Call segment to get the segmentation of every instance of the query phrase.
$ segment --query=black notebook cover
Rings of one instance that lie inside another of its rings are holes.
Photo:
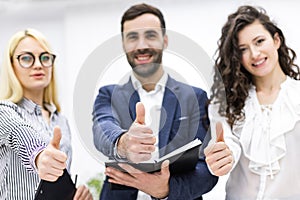
[[[135,168],[145,172],[152,173],[159,171],[160,171],[162,162],[166,160],[170,161],[169,169],[171,174],[178,174],[194,170],[199,158],[199,153],[200,151],[201,141],[197,139],[190,143],[164,156],[158,160],[154,162],[148,163],[144,163],[146,162],[135,164],[137,163],[122,162],[132,166]],[[121,171],[125,171],[117,164],[119,163],[123,163],[121,162],[113,161],[105,163],[107,168],[108,167],[113,167]],[[121,185],[115,184],[111,184],[111,189],[128,189],[129,187]]]
[[[69,174],[65,168],[63,175],[56,180],[58,181],[52,182],[51,182],[43,180],[40,181],[38,188],[35,195],[35,199],[33,200],[72,200],[75,194],[76,190],[75,184],[73,182]]]

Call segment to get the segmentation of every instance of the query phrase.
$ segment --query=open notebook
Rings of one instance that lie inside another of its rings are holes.
[[[195,139],[189,143],[175,150],[156,160],[149,162],[134,163],[126,162],[121,162],[113,160],[111,161],[106,162],[106,167],[113,167],[122,171],[125,171],[117,164],[120,163],[125,163],[130,165],[139,170],[150,173],[160,171],[162,162],[166,160],[170,161],[169,169],[171,174],[176,174],[190,171],[194,169],[198,161],[199,157],[200,147],[202,143],[199,139]],[[113,190],[114,189],[124,189],[127,187],[114,184],[111,184]]]

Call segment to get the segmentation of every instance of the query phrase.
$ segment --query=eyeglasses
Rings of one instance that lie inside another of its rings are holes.
[[[33,66],[35,62],[35,57],[32,52],[28,52],[21,54],[16,57],[21,67],[25,68],[29,68]],[[40,62],[43,67],[52,67],[54,63],[54,61],[56,57],[56,55],[46,52],[42,52],[38,57]]]

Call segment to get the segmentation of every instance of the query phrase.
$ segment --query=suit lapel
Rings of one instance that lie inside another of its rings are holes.
[[[165,151],[165,148],[164,148],[167,144],[168,143],[171,130],[175,113],[178,101],[177,100],[178,87],[177,82],[173,79],[169,77],[168,78],[167,84],[165,88],[165,92],[162,105],[162,110],[160,118],[160,124],[159,141],[160,155],[163,155]]]
[[[135,107],[136,103],[140,101],[140,98],[137,91],[134,89],[130,78],[129,81],[120,88],[120,92],[124,95],[121,95],[125,98],[125,102],[127,102],[129,106],[129,111],[132,121],[134,121],[136,117],[136,109]]]
[[[137,91],[135,91],[132,95],[129,102],[129,109],[131,117],[133,121],[136,119],[136,103],[140,101],[140,99]]]
[[[176,109],[178,102],[177,98],[179,90],[178,83],[173,79],[169,76],[168,79],[164,94],[161,111],[160,121],[159,136],[159,141],[160,155],[164,155],[165,150],[166,151],[165,147],[169,141],[170,134]],[[136,109],[135,107],[136,103],[140,101],[140,98],[137,91],[135,91],[131,82],[130,78],[129,81],[120,88],[120,92],[123,94],[123,98],[125,98],[125,102],[128,102],[129,107],[129,111],[132,121],[134,121],[136,117]]]

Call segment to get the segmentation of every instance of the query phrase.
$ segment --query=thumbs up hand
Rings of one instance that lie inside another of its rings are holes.
[[[216,127],[216,131],[217,137],[216,142],[225,142],[224,139],[222,123],[221,122],[217,122]]]
[[[122,135],[119,140],[117,146],[117,152],[119,156],[125,158],[130,161],[137,163],[151,159],[151,153],[155,151],[155,145],[156,139],[151,129],[145,125],[145,110],[144,105],[139,101],[136,105],[136,118],[135,120],[127,132]]]
[[[136,104],[136,118],[135,122],[139,124],[145,124],[145,109],[143,103],[139,102]]]
[[[208,145],[205,149],[204,151],[206,158],[206,162],[213,174],[217,176],[221,176],[226,174],[232,169],[233,165],[233,156],[231,151],[227,145],[226,144],[224,138],[224,133],[223,129],[222,124],[221,122],[217,122],[216,127],[216,133],[217,137],[216,138],[216,142]]]
[[[55,148],[59,150],[60,146],[60,141],[62,137],[60,128],[57,126],[55,128],[54,126],[53,136],[51,142],[50,140],[50,145],[51,145]]]
[[[36,160],[35,160],[38,171],[39,176],[41,179],[53,182],[57,180],[63,173],[63,171],[66,167],[66,165],[67,155],[59,149],[61,137],[62,137],[60,128],[55,126],[52,139],[46,148],[37,156]]]

